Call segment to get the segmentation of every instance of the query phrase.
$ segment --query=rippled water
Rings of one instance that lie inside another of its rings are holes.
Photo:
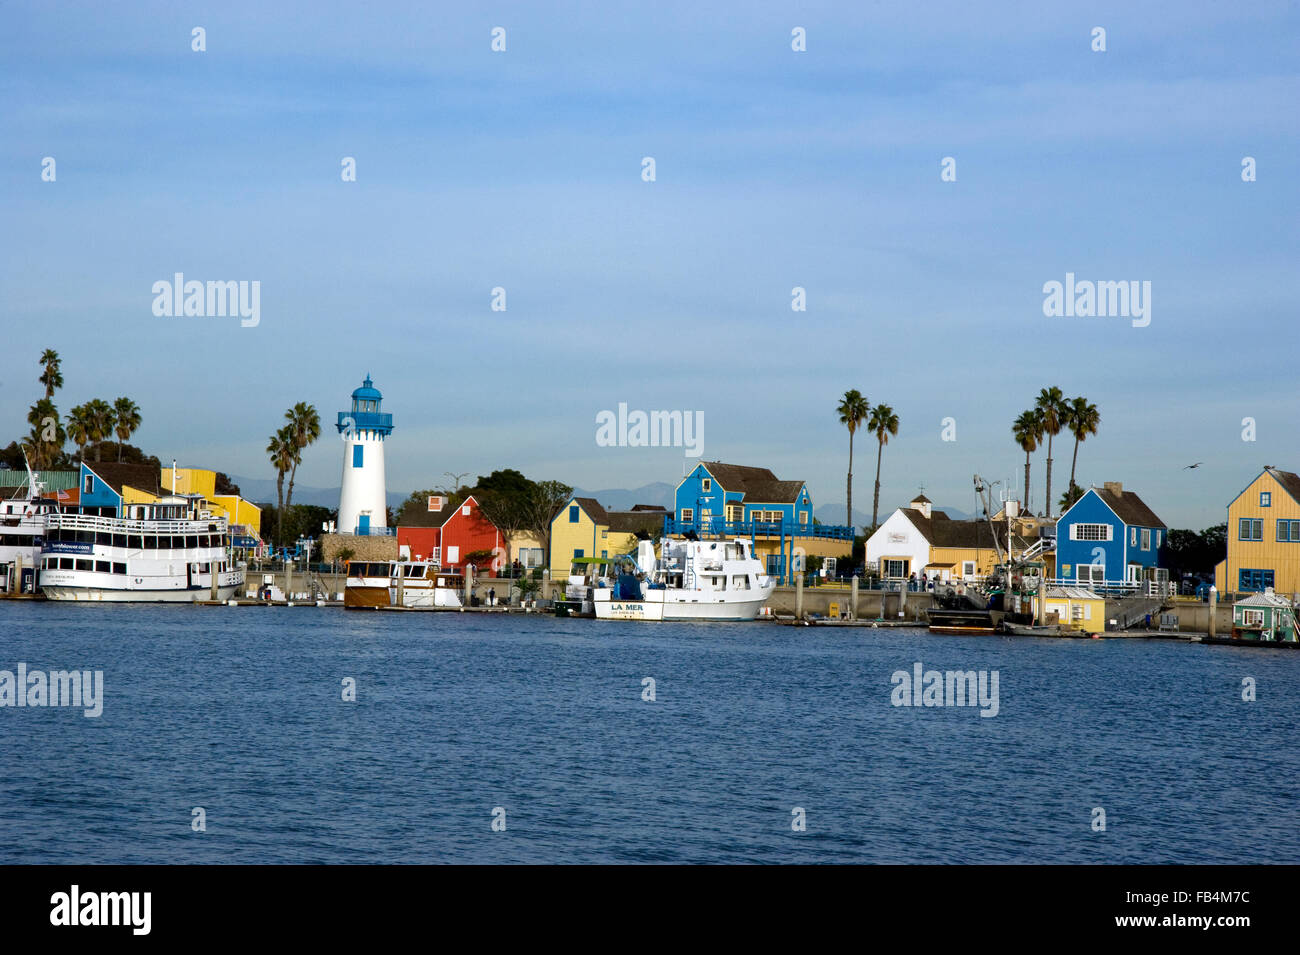
[[[839,630],[753,625],[625,624],[477,614],[381,614],[293,608],[100,607],[8,604],[1,607],[0,669],[103,669],[107,701],[98,720],[67,709],[0,708],[0,862],[103,862],[1219,862],[1300,862],[1297,803],[1300,654],[1140,640],[1070,641],[934,636],[915,630]],[[932,669],[998,670],[1000,713],[987,719],[975,708],[908,708],[891,706],[891,674],[919,662]],[[1258,701],[1241,701],[1242,678],[1257,680]],[[358,702],[341,701],[343,678],[357,680]],[[191,831],[191,809],[206,809],[207,832]],[[1091,831],[1092,808],[1106,810],[1107,832]],[[791,831],[793,807],[806,810],[807,831]],[[506,832],[491,831],[493,808],[505,809]],[[656,680],[656,702],[641,700],[646,676]]]

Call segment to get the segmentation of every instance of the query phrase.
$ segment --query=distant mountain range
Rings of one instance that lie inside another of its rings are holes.
[[[268,503],[274,505],[277,500],[276,483],[274,479],[253,478],[231,474],[229,479],[240,488],[243,499],[259,504]],[[294,486],[293,502],[297,504],[312,505],[326,507],[332,510],[339,506],[340,487],[326,488],[306,486],[299,483]],[[389,507],[398,508],[408,498],[409,492],[390,491],[386,494]],[[288,482],[286,477],[285,488],[287,493]]]

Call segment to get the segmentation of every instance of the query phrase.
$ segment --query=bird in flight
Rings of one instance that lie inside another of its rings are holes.
[[[1186,466],[1182,469],[1195,469],[1199,467],[1203,462],[1198,462],[1191,465]]]

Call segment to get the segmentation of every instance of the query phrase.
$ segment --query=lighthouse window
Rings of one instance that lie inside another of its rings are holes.
[[[363,458],[364,446],[356,443],[353,447],[353,455],[352,466],[355,468],[359,468],[363,467]]]

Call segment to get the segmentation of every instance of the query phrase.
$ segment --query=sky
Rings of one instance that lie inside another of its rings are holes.
[[[132,396],[145,419],[133,442],[166,461],[271,479],[264,447],[292,403],[312,402],[329,430],[303,457],[300,485],[337,486],[344,453],[331,423],[368,372],[395,418],[386,453],[389,491],[415,490],[505,467],[591,489],[676,481],[694,461],[680,448],[606,447],[596,442],[597,416],[607,410],[676,410],[702,416],[702,459],[760,466],[809,484],[816,504],[843,503],[849,440],[834,408],[849,387],[897,411],[901,427],[883,451],[881,509],[887,513],[922,489],[936,502],[973,511],[972,474],[1021,484],[1024,461],[1009,426],[1046,385],[1097,404],[1102,426],[1078,451],[1078,483],[1124,482],[1173,527],[1209,527],[1265,464],[1299,471],[1297,365],[1299,4],[1069,3],[235,3],[183,4],[0,3],[0,424],[4,443],[26,433],[43,348],[59,350],[66,386],[54,398],[62,412],[93,397]],[[155,316],[153,284],[179,271],[188,279],[261,282],[260,319]],[[1136,328],[1128,317],[1045,316],[1044,285],[1071,272],[1080,280],[1151,282],[1150,325]],[[854,510],[869,510],[877,461],[874,437],[855,439]],[[1073,438],[1055,440],[1053,498],[1067,485]],[[1042,508],[1045,452],[1033,454],[1031,507]],[[791,310],[793,288],[806,289],[806,311]],[[355,158],[356,181],[342,181],[343,157]],[[492,311],[493,288],[506,289],[506,311]],[[1256,181],[1242,181],[1243,157],[1255,159]],[[505,29],[505,51],[492,50],[493,28]],[[955,182],[941,178],[944,157],[955,160]]]

